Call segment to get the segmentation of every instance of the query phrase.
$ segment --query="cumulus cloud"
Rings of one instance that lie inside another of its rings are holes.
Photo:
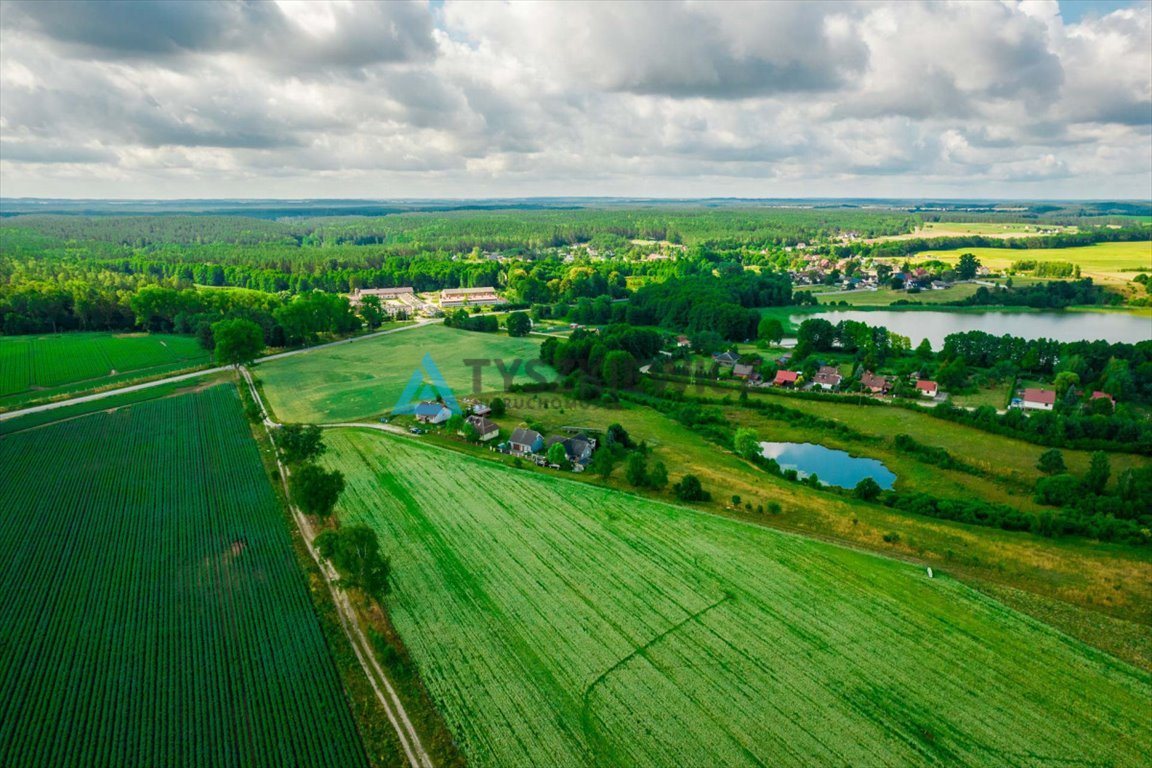
[[[1068,23],[1053,0],[813,2],[514,3],[333,2],[31,2],[6,0],[0,7],[0,176],[3,195],[172,196],[443,196],[547,194],[668,195],[1152,196],[1152,4],[1142,2]]]

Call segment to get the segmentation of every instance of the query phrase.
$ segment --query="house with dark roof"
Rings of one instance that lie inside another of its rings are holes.
[[[536,453],[544,448],[544,441],[539,432],[527,428],[517,427],[512,433],[509,439],[509,447],[512,452],[522,454]]]
[[[813,379],[813,386],[821,388],[825,390],[830,390],[838,386],[841,382],[843,377],[837,368],[830,366],[821,366]]]
[[[714,361],[725,367],[730,367],[739,362],[740,357],[737,353],[730,352],[714,353],[713,356]]]
[[[775,386],[791,386],[796,384],[798,380],[799,375],[796,371],[781,370],[777,372],[772,384]]]
[[[938,393],[938,385],[936,382],[929,380],[918,380],[916,383],[916,389],[922,397],[935,398]]]
[[[549,437],[546,442],[546,449],[550,449],[554,444],[561,444],[564,448],[569,462],[579,465],[586,465],[591,459],[594,447],[593,442],[583,435],[577,435],[572,437],[558,436]]]
[[[1044,410],[1049,411],[1053,410],[1056,398],[1055,391],[1036,388],[1028,388],[1024,390],[1022,400],[1022,407],[1027,410]]]
[[[441,403],[425,401],[417,404],[413,410],[413,414],[418,422],[429,424],[439,424],[447,421],[452,415],[452,411],[446,406]]]
[[[861,377],[861,385],[866,389],[875,394],[887,394],[890,390],[892,385],[888,378],[883,376],[877,375],[870,371],[865,371]]]
[[[499,426],[495,423],[479,415],[472,415],[466,418],[466,423],[470,424],[477,430],[478,438],[481,442],[486,442],[496,438],[499,434]]]

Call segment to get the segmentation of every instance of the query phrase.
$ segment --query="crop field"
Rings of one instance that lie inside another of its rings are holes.
[[[359,766],[368,761],[296,559],[285,520],[264,471],[233,386],[219,387],[79,418],[0,438],[0,547],[5,552],[0,577],[0,766]]]
[[[422,363],[427,353],[457,399],[474,393],[473,370],[481,371],[481,391],[503,391],[503,379],[497,367],[501,364],[517,384],[531,381],[524,368],[532,360],[534,370],[551,380],[555,373],[538,361],[539,337],[512,338],[507,336],[450,329],[437,324],[263,363],[254,372],[263,383],[265,396],[279,420],[288,422],[319,423],[361,419],[391,413],[403,394],[414,372],[420,371],[426,382],[434,375]],[[470,360],[487,364],[477,369],[466,363]]]
[[[349,485],[337,509],[341,520],[375,526],[395,564],[390,614],[472,766],[688,765],[1143,765],[1152,729],[1147,714],[1152,677],[1022,616],[942,575],[929,580],[922,568],[596,487],[510,468],[378,433],[330,431],[325,463],[344,472]]]
[[[0,337],[0,406],[13,405],[23,401],[145,376],[152,376],[209,363],[209,354],[190,336],[144,334],[69,333],[65,335]]]
[[[1025,260],[1067,262],[1080,265],[1083,276],[1110,282],[1128,282],[1140,271],[1152,272],[1152,242],[1145,241],[1130,242],[1102,243],[1079,247],[1055,249],[965,248],[950,250],[920,252],[915,259],[936,259],[950,263],[957,262],[962,253],[973,253],[983,265],[995,270],[1007,269],[1012,262]]]

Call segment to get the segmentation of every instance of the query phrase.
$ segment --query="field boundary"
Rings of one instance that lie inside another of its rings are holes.
[[[299,528],[306,548],[324,575],[326,585],[336,607],[342,627],[368,680],[391,723],[412,768],[433,768],[433,764],[389,678],[377,661],[371,647],[358,622],[352,605],[345,590],[338,586],[339,575],[331,564],[322,558],[312,545],[316,534],[305,516],[291,501],[288,483],[289,473],[277,454],[275,458],[287,504]],[[271,427],[280,425],[270,419],[250,373],[245,366],[240,370],[261,413],[262,423],[270,442],[275,445]]]

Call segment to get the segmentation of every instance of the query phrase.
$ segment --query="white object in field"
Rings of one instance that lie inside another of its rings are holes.
[[[929,579],[934,578],[933,574],[933,570],[931,567],[927,567],[927,574]]]

